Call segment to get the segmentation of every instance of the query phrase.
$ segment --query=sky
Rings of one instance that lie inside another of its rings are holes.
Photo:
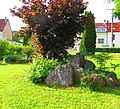
[[[110,23],[111,21],[111,16],[112,16],[111,14],[112,10],[107,10],[109,9],[113,9],[115,5],[113,4],[115,3],[111,3],[109,4],[105,2],[107,0],[84,0],[89,2],[87,9],[88,11],[92,11],[93,15],[94,13],[95,18],[95,22],[104,22],[104,20],[109,20]],[[21,19],[17,17],[13,17],[11,13],[10,12],[10,8],[12,8],[16,5],[18,7],[22,6],[21,5],[21,2],[18,0],[2,0],[0,4],[0,14],[1,12],[0,17],[0,19],[4,19],[6,16],[9,20],[11,25],[12,31],[16,31],[20,30],[20,28],[25,26],[26,25],[22,23],[22,19]],[[114,21],[116,21],[115,18]]]

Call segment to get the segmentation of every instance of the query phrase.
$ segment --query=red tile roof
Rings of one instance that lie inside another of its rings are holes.
[[[0,31],[4,31],[3,30],[6,24],[5,19],[0,19]]]
[[[120,22],[114,22],[114,24],[113,28],[114,26],[113,31],[116,32],[120,32]],[[104,27],[107,26],[103,23],[96,23],[96,28],[99,27]],[[108,23],[108,32],[111,32],[111,23]]]

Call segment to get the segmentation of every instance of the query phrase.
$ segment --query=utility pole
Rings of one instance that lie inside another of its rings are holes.
[[[112,18],[111,21],[112,19],[111,24],[111,38],[112,48],[114,45],[113,41],[114,33],[113,35],[114,29],[114,23],[113,19],[114,21],[114,16],[112,15]],[[108,10],[112,10],[112,12],[113,14],[114,9],[106,9]]]
[[[108,47],[108,29],[109,21],[108,20],[104,20],[104,22],[106,26],[106,44]]]
[[[111,29],[112,41],[112,47],[114,47],[113,39],[114,35],[113,37],[114,33],[113,35],[114,28],[113,15],[112,16],[112,17]],[[112,9],[112,14],[114,10],[115,9]]]

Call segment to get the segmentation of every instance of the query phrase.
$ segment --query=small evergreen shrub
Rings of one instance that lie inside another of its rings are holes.
[[[34,83],[42,83],[46,80],[45,79],[52,69],[53,70],[57,65],[58,67],[59,63],[57,60],[52,59],[48,59],[41,56],[37,56],[34,60],[33,58],[33,65],[32,63],[31,68],[29,72],[30,72],[30,76],[29,76],[31,81]]]
[[[19,58],[15,55],[12,55],[8,56],[5,58],[4,59],[5,62],[8,63],[16,63],[18,59]]]

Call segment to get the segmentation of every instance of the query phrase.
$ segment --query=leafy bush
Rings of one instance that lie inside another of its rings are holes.
[[[53,59],[48,59],[41,56],[38,56],[33,60],[33,64],[31,65],[30,74],[30,78],[33,83],[43,83],[44,82],[46,77],[49,73],[49,72],[55,68],[55,67],[59,65],[58,61]]]

